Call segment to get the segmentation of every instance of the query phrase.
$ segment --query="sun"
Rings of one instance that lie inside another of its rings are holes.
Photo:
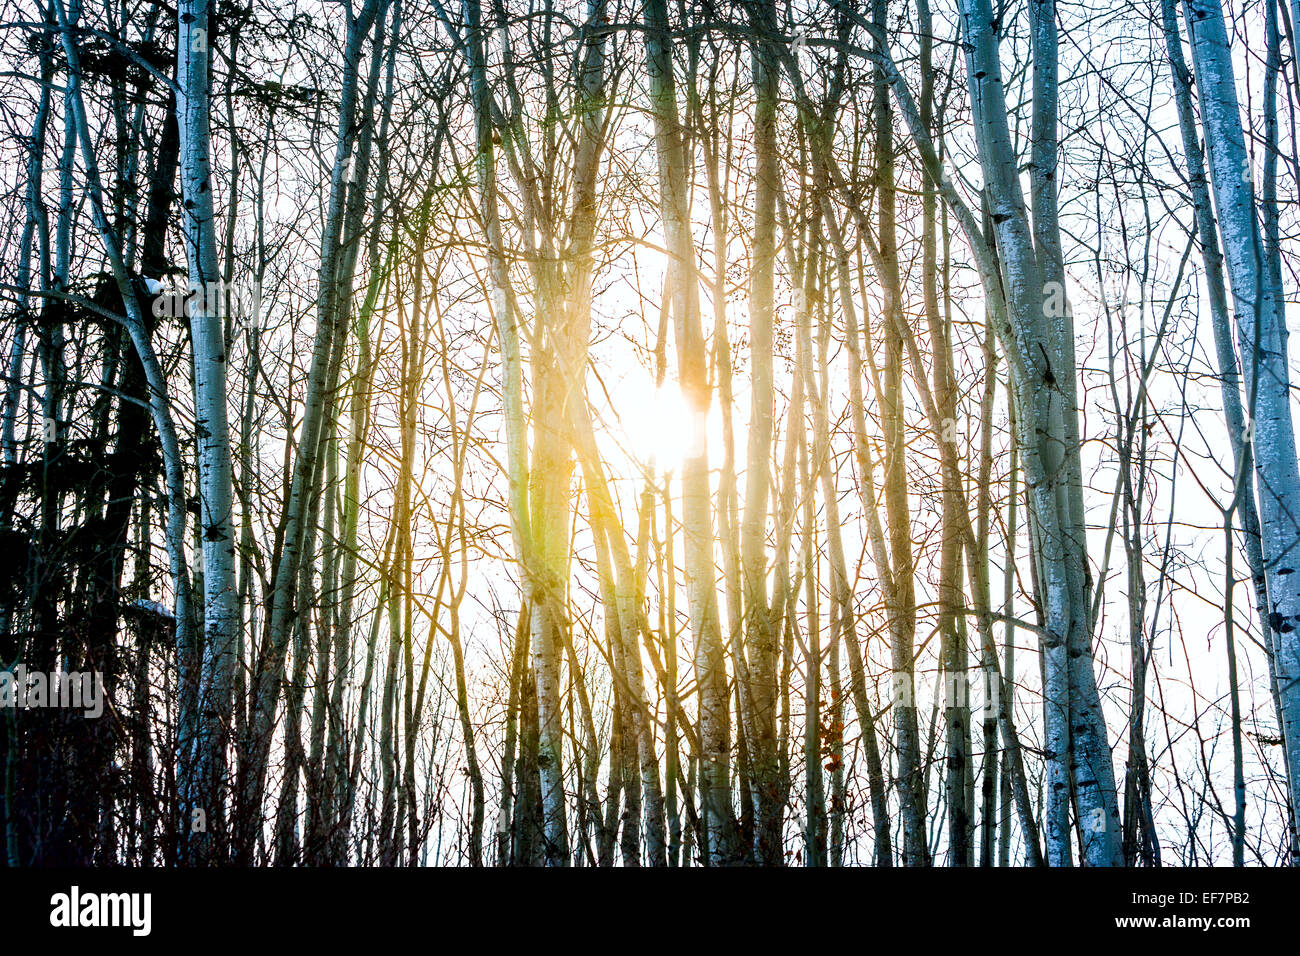
[[[691,407],[675,380],[656,385],[647,370],[634,366],[609,394],[617,427],[622,433],[620,442],[638,465],[662,471],[677,471],[688,457],[699,452],[702,436],[707,436],[710,453],[721,438],[720,418],[715,405],[707,415]],[[700,428],[700,415],[705,415],[704,429]]]

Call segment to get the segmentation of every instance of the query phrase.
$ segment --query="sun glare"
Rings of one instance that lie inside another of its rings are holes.
[[[696,450],[698,432],[695,420],[696,413],[690,407],[676,382],[669,381],[657,387],[648,374],[641,370],[632,370],[611,394],[615,415],[624,436],[624,443],[628,451],[639,464],[648,465],[652,462],[658,470],[677,471],[684,460]],[[717,413],[712,408],[705,424],[710,446],[720,439],[720,426]]]

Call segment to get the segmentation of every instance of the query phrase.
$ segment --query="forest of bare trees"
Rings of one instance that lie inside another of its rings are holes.
[[[0,821],[8,866],[1289,866],[1300,862],[1300,488],[1286,314],[1300,261],[1300,1],[1237,0],[0,0]]]

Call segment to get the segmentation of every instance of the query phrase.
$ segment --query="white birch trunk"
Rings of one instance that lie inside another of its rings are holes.
[[[224,337],[221,281],[218,265],[210,149],[211,55],[210,0],[182,0],[179,6],[177,114],[181,147],[182,219],[192,297],[189,304],[195,387],[195,426],[198,461],[204,582],[202,661],[199,688],[199,720],[195,745],[195,783],[192,809],[206,812],[209,837],[191,846],[194,862],[206,862],[222,849],[211,844],[223,838],[227,741],[231,725],[231,699],[236,642],[241,639],[241,613],[237,600],[233,525],[232,467],[226,396],[227,357]]]
[[[1300,478],[1290,400],[1287,333],[1282,297],[1269,277],[1240,115],[1233,66],[1223,12],[1217,0],[1186,0],[1184,10],[1192,50],[1218,225],[1232,294],[1245,390],[1245,437],[1254,450],[1262,550],[1268,590],[1268,636],[1273,645],[1292,808],[1300,806],[1300,615],[1300,578],[1295,550],[1300,512]]]

